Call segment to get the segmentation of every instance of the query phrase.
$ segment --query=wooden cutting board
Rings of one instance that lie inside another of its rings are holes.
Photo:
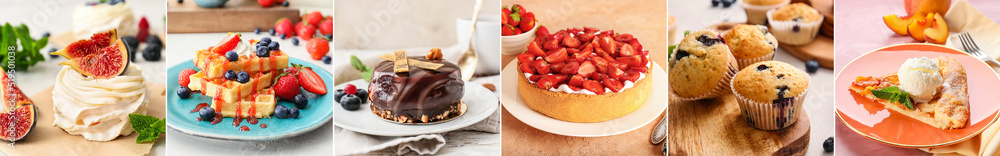
[[[734,95],[730,94],[719,98],[695,101],[683,101],[671,94],[668,108],[669,118],[668,138],[669,142],[669,155],[804,155],[809,144],[810,123],[807,113],[801,110],[798,121],[791,126],[781,130],[773,131],[760,130],[752,127],[747,123],[738,105]]]
[[[808,44],[796,46],[785,44],[780,44],[779,42],[779,47],[785,50],[797,58],[804,61],[812,60],[814,59],[818,61],[821,67],[828,68],[832,69],[834,62],[834,42],[832,38],[824,35],[817,35],[814,41]]]
[[[261,28],[265,33],[268,29],[273,28],[275,22],[282,17],[290,19],[294,24],[300,21],[300,13],[298,8],[294,8],[281,6],[275,6],[267,8],[263,8],[256,3],[256,0],[251,1],[245,0],[232,0],[227,3],[221,8],[202,8],[197,6],[192,0],[182,4],[175,1],[168,1],[167,16],[171,19],[167,21],[168,33],[192,33],[245,32],[252,31],[256,28]]]

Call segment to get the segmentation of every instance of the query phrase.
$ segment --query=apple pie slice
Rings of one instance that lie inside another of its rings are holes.
[[[872,91],[889,87],[900,86],[900,79],[898,73],[893,73],[882,77],[870,76],[872,77],[861,76],[857,77],[850,87],[851,92],[855,92],[884,105],[885,107],[940,129],[956,129],[965,127],[969,119],[969,97],[967,89],[967,82],[965,69],[956,59],[945,56],[932,59],[937,65],[938,71],[943,81],[931,98],[925,102],[912,102],[912,109],[907,106],[901,101],[892,101],[876,97]]]

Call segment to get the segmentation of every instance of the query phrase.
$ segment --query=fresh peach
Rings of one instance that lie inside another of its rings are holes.
[[[944,15],[950,7],[952,0],[904,0],[904,6],[909,16],[918,15],[918,14],[937,13]]]
[[[926,41],[938,44],[944,44],[948,37],[949,33],[949,29],[947,24],[943,18],[941,14],[937,14],[935,13],[933,18],[934,18],[933,26],[928,28],[924,30],[924,37]]]
[[[907,30],[909,35],[913,38],[917,40],[922,42],[925,41],[924,30],[930,27],[932,27],[934,21],[933,16],[936,13],[932,13],[927,16],[922,18],[920,17],[916,17],[915,21],[908,25]]]
[[[899,17],[899,16],[894,14],[890,14],[890,15],[883,16],[883,20],[884,22],[887,26],[889,28],[897,34],[902,35],[909,35],[908,31],[907,33],[907,27],[917,18],[911,18],[912,16]]]

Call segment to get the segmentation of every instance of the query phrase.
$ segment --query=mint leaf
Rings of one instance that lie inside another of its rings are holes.
[[[891,86],[882,89],[872,90],[871,91],[874,96],[878,98],[887,100],[891,103],[899,103],[905,106],[909,109],[914,109],[912,102],[907,92],[901,90],[895,86]]]
[[[350,62],[353,68],[354,68],[362,73],[361,75],[364,80],[366,81],[370,81],[373,73],[372,69],[368,68],[360,59],[353,55],[352,55],[350,59],[351,59]]]
[[[160,133],[165,133],[165,120],[155,117],[147,115],[137,114],[129,114],[130,124],[131,122],[132,127],[139,135],[136,140],[136,143],[142,143],[154,141],[159,138]]]
[[[914,107],[910,98],[909,99],[909,95],[904,91],[901,95],[899,99],[900,103],[907,107],[908,109],[913,110],[914,108]]]
[[[166,129],[165,121],[167,120],[161,119],[151,125],[150,126],[151,130],[154,130],[161,133],[165,133],[166,132],[165,127]]]
[[[153,133],[139,132],[138,136],[136,140],[136,143],[142,143],[155,141],[159,137],[160,133]]]

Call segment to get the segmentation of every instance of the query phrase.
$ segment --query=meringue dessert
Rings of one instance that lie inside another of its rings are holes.
[[[98,79],[91,77],[86,77],[79,72],[68,66],[64,66],[57,76],[55,86],[52,92],[55,118],[54,125],[73,135],[82,135],[85,139],[95,141],[109,141],[119,136],[126,136],[132,134],[133,130],[129,121],[129,114],[147,114],[147,105],[149,101],[148,89],[144,78],[141,74],[142,68],[133,64],[127,68],[123,75],[108,79]]]

